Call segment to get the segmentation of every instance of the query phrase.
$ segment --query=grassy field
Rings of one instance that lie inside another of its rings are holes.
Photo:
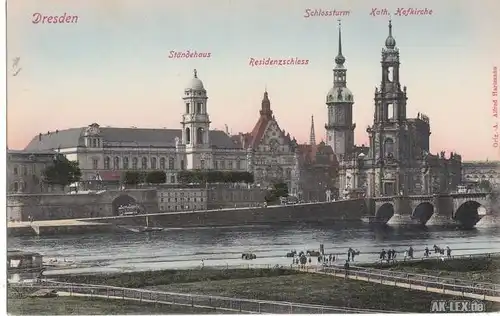
[[[163,314],[187,314],[214,313],[214,311],[207,309],[200,309],[188,307],[146,303],[133,302],[129,301],[98,299],[78,297],[62,297],[52,298],[9,298],[7,302],[7,309],[9,314],[16,315],[113,315],[118,315],[131,314],[140,315]]]
[[[95,284],[106,284],[115,286],[135,288],[145,288],[165,291],[202,294],[241,298],[283,301],[312,304],[407,312],[429,312],[431,301],[441,299],[453,299],[452,296],[435,294],[360,281],[350,280],[329,276],[303,273],[281,269],[232,269],[228,270],[214,269],[196,270],[170,270],[127,273],[65,276],[57,277],[60,281]],[[132,302],[112,301],[114,302],[97,300],[98,304],[92,305],[103,312],[95,311],[95,314],[135,313],[139,310],[144,314],[155,314],[190,313],[185,307],[178,311],[174,307],[149,305],[146,309],[143,304]],[[90,304],[84,299],[78,298],[55,298],[63,300],[71,299],[76,301],[59,304],[49,304],[55,307],[39,306],[50,309],[47,314],[57,314],[59,309],[64,308],[60,313],[77,313],[78,307],[88,315],[91,311],[84,307]],[[500,311],[500,305],[488,303],[486,311]],[[36,311],[25,311],[24,314],[44,314]],[[194,313],[206,313],[210,310],[194,311],[190,310]],[[12,308],[12,314],[21,307],[17,306]]]
[[[284,301],[336,306],[344,306],[358,308],[412,312],[429,312],[431,301],[441,299],[454,299],[450,296],[416,291],[360,281],[342,279],[329,276],[308,274],[289,275],[236,279],[195,282],[153,286],[149,288],[158,290],[215,295],[243,298],[269,300]],[[489,304],[488,311],[500,311],[500,306]]]
[[[140,288],[148,286],[161,285],[176,283],[182,283],[206,281],[217,280],[238,279],[275,276],[297,274],[297,271],[282,269],[219,269],[203,268],[205,269],[181,270],[172,270],[150,271],[123,273],[118,273],[83,275],[71,275],[57,276],[56,280],[64,282],[92,284],[102,284],[121,287]]]

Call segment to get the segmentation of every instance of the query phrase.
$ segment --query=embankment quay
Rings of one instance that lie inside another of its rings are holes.
[[[87,195],[61,195],[59,201],[52,195],[18,195],[9,197],[7,206],[10,218],[16,221],[27,222],[30,217],[36,219],[34,223],[17,224],[9,223],[8,230],[10,235],[46,235],[64,233],[76,233],[115,230],[117,225],[145,225],[147,216],[149,225],[168,228],[268,224],[299,222],[350,221],[367,221],[397,226],[404,225],[451,226],[473,227],[479,222],[486,226],[495,226],[498,220],[496,213],[496,203],[488,193],[456,194],[425,196],[400,196],[345,200],[316,203],[309,203],[263,207],[232,208],[196,211],[159,212],[155,194],[152,190],[125,190],[121,191],[108,191],[101,194]],[[138,204],[145,210],[143,214],[128,216],[118,216],[116,200],[128,200]],[[71,224],[59,220],[78,219]]]

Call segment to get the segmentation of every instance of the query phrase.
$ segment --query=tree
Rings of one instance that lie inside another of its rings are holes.
[[[178,173],[178,178],[181,183],[200,183],[204,184],[209,183],[240,183],[238,182],[253,183],[254,181],[254,177],[252,173],[248,172],[234,171],[230,171],[202,170],[193,170],[189,171],[182,171]]]
[[[78,182],[80,179],[82,174],[77,161],[69,161],[64,155],[57,154],[54,158],[53,163],[45,168],[43,172],[44,182],[53,185],[60,185],[64,187],[72,183]]]
[[[286,183],[275,183],[274,185],[273,183],[273,188],[267,191],[265,198],[266,203],[271,203],[279,200],[280,197],[288,197],[288,188]]]
[[[162,171],[154,171],[147,173],[145,177],[145,181],[146,183],[157,184],[165,183],[166,181],[166,173]]]
[[[144,177],[143,173],[135,171],[128,171],[122,174],[122,183],[126,184],[127,185],[136,185],[143,182]]]

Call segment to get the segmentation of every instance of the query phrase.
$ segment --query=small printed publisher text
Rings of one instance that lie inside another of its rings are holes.
[[[498,122],[499,124],[498,117],[498,68],[494,65],[492,72],[492,93],[491,91],[492,99],[492,112],[493,126],[492,141],[492,145],[494,148],[498,148],[499,144],[499,133]]]

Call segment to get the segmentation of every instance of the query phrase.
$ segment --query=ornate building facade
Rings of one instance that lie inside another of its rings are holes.
[[[89,181],[93,180],[116,181],[120,179],[122,173],[128,170],[139,170],[143,171],[162,170],[167,173],[167,183],[176,183],[178,171],[197,169],[227,171],[249,171],[254,173],[257,184],[267,185],[272,181],[284,181],[288,183],[291,192],[297,191],[297,160],[295,154],[295,143],[290,136],[280,129],[272,113],[267,92],[265,92],[259,119],[253,131],[249,134],[241,134],[233,137],[222,131],[210,129],[210,120],[208,108],[208,94],[195,69],[193,77],[185,89],[182,98],[184,111],[182,115],[181,129],[154,129],[103,127],[95,122],[87,127],[73,128],[36,135],[24,150],[54,150],[63,154],[70,160],[77,161],[82,171],[82,180]]]
[[[417,118],[407,118],[407,88],[401,86],[399,52],[392,34],[392,24],[390,20],[389,25],[389,33],[382,51],[381,69],[382,79],[380,86],[375,89],[374,98],[375,103],[373,124],[367,128],[369,139],[369,147],[353,145],[353,141],[355,125],[352,118],[353,94],[347,89],[345,59],[342,54],[339,29],[339,52],[335,59],[334,80],[333,87],[327,95],[326,102],[328,109],[328,123],[326,127],[329,142],[333,147],[339,161],[339,187],[346,196],[353,191],[360,192],[365,196],[388,196],[402,194],[406,195],[448,192],[455,189],[461,183],[461,156],[453,153],[446,159],[444,151],[437,155],[430,154],[430,122],[427,116],[419,113]]]
[[[492,187],[497,190],[500,189],[500,161],[467,161],[462,163],[462,173],[463,179],[470,183],[474,183],[478,184],[481,182],[485,181],[489,182]]]
[[[282,181],[286,183],[290,194],[295,195],[298,193],[298,184],[300,173],[298,156],[296,153],[297,141],[291,138],[290,134],[281,129],[271,109],[271,104],[266,90],[261,105],[260,116],[251,133],[246,133],[233,137],[234,142],[241,145],[242,148],[246,149],[249,163],[247,170],[253,173],[256,181],[263,186],[270,186],[274,182],[278,182]]]

